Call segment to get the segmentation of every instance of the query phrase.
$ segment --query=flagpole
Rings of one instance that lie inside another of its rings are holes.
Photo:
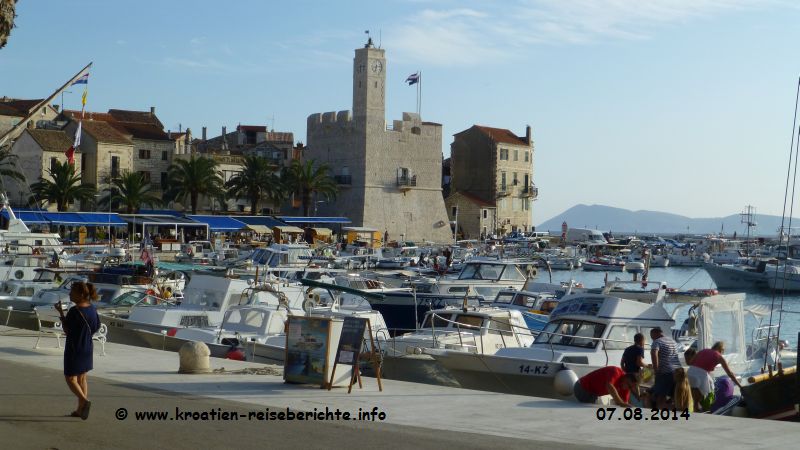
[[[419,71],[418,94],[418,102],[417,113],[420,117],[421,119],[421,109],[422,95],[422,91],[421,87],[422,83],[421,71]]]

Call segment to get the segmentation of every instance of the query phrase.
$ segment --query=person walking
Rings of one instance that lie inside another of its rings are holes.
[[[657,408],[665,410],[668,406],[668,397],[673,396],[675,388],[674,371],[681,366],[678,356],[677,349],[677,343],[671,338],[664,335],[661,327],[656,327],[650,330],[650,337],[653,342],[651,346],[651,359],[655,376],[655,381],[652,388],[652,392]]]
[[[65,316],[61,301],[54,306],[59,313],[66,338],[64,354],[64,373],[66,382],[69,388],[78,399],[78,408],[69,415],[73,417],[79,417],[83,420],[88,419],[91,403],[88,399],[88,389],[87,372],[93,369],[93,347],[92,336],[100,327],[99,315],[92,302],[98,298],[94,285],[87,282],[77,281],[72,284],[69,295],[70,301],[74,303]]]

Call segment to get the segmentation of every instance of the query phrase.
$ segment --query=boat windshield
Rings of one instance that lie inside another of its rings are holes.
[[[502,280],[525,281],[526,277],[516,265],[506,265],[505,269],[502,274]]]
[[[498,280],[503,270],[503,265],[495,264],[468,264],[462,271],[458,279]]]
[[[502,291],[496,295],[498,296],[494,299],[494,303],[511,304],[515,296],[516,292],[512,291]]]
[[[147,295],[143,292],[139,291],[130,291],[113,299],[108,302],[112,305],[117,306],[132,306],[137,304]]]
[[[601,338],[605,329],[605,324],[587,321],[571,320],[559,320],[548,323],[535,340],[535,344],[544,344],[548,343],[554,345],[570,346],[586,348],[595,348],[599,341],[591,338]]]

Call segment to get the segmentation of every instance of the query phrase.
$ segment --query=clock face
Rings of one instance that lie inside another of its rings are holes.
[[[383,67],[382,62],[378,60],[374,60],[371,64],[371,68],[372,72],[376,74],[380,73],[383,69]]]

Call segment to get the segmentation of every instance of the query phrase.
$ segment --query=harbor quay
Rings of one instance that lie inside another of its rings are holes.
[[[203,374],[178,374],[179,356],[175,353],[106,342],[104,356],[96,345],[93,371],[89,373],[90,397],[94,406],[88,421],[67,417],[75,403],[62,378],[63,354],[54,337],[44,336],[35,350],[37,334],[30,331],[0,326],[0,429],[3,448],[142,448],[144,441],[162,448],[214,448],[218,447],[255,448],[324,448],[336,447],[435,448],[455,446],[462,448],[529,448],[542,445],[552,448],[725,448],[792,448],[796,443],[799,428],[792,423],[697,414],[678,420],[637,420],[617,407],[616,416],[609,420],[606,406],[587,406],[564,401],[386,380],[380,392],[375,379],[365,377],[363,388],[323,390],[316,386],[284,384],[279,367],[211,358],[211,372]],[[642,417],[650,419],[649,409]]]

